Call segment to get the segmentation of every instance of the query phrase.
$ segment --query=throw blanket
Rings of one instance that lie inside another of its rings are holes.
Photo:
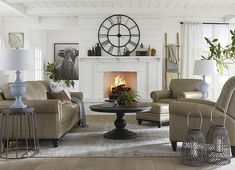
[[[167,57],[168,61],[173,63],[178,64],[177,51],[177,46],[173,44],[169,45],[167,47]]]
[[[72,96],[71,99],[72,102],[78,105],[79,105],[80,109],[80,116],[79,125],[82,127],[86,127],[88,126],[86,122],[86,119],[85,106],[82,100],[78,97],[76,97]]]

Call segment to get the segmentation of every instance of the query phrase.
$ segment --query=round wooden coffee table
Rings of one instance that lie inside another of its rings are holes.
[[[108,107],[102,107],[101,103],[100,105],[94,105],[90,106],[90,109],[93,111],[97,112],[116,113],[117,118],[116,119],[114,122],[114,124],[116,128],[111,131],[108,132],[103,135],[105,138],[114,139],[129,139],[136,138],[137,136],[137,134],[129,130],[125,129],[127,123],[125,119],[122,118],[125,116],[125,113],[129,113],[144,112],[150,111],[151,107],[142,105],[126,106]]]

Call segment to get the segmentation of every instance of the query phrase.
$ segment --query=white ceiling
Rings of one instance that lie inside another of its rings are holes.
[[[75,16],[93,14],[112,14],[117,13],[132,14],[153,14],[157,16],[171,17],[186,18],[223,18],[225,22],[226,22],[235,16],[235,0],[0,0],[0,16],[20,16],[29,18],[33,19],[41,17],[56,16]]]

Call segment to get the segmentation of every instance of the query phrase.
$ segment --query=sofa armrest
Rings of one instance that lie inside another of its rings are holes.
[[[47,100],[24,100],[23,102],[29,106],[33,107],[35,108],[35,112],[37,113],[44,114],[58,114],[62,113],[62,104],[60,100],[49,99]]]
[[[180,99],[183,98],[188,98],[197,99],[201,99],[202,97],[202,93],[198,91],[191,91],[187,92],[182,92],[179,96],[178,98]]]
[[[171,98],[171,90],[162,90],[160,91],[152,91],[150,94],[150,96],[153,100],[153,102],[157,102],[160,98],[161,99]]]
[[[83,100],[83,93],[81,92],[70,92],[71,96],[81,98],[79,99]]]
[[[182,102],[186,102],[197,103],[207,105],[214,107],[217,106],[217,103],[209,100],[198,99],[186,98],[182,98],[178,100]]]

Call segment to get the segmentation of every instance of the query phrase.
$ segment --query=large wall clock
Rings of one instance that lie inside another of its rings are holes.
[[[101,46],[104,51],[109,54],[113,56],[118,56],[123,55],[124,49],[128,49],[131,53],[135,50],[139,43],[140,39],[140,31],[138,26],[134,20],[128,16],[120,14],[116,14],[109,17],[104,20],[100,26],[98,32],[98,39]]]

